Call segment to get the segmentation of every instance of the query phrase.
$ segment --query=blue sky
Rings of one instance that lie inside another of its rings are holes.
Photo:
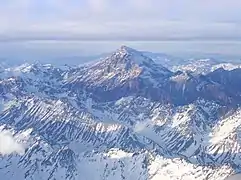
[[[101,41],[112,41],[113,47],[109,43],[107,48],[102,47],[104,51],[114,48],[119,44],[127,41],[139,47],[140,42],[145,42],[162,41],[166,42],[187,41],[195,41],[194,47],[189,43],[190,48],[201,51],[210,51],[209,42],[214,42],[217,46],[212,50],[213,52],[226,50],[230,53],[238,53],[238,50],[241,46],[239,42],[241,39],[241,18],[240,14],[241,4],[241,0],[120,0],[28,0],[0,0],[0,43],[8,43],[7,47],[19,47],[24,48],[29,41],[42,42],[34,44],[36,48],[44,48],[46,45],[51,49],[61,48],[69,46],[75,49],[74,45],[79,43],[72,42]],[[154,42],[150,47],[150,43],[143,43],[142,48],[157,49]],[[169,50],[182,51],[183,47],[178,48],[179,43],[177,43]],[[198,46],[196,41],[202,41]],[[84,48],[83,42],[79,44]],[[207,47],[202,43],[207,42]],[[49,44],[53,45],[50,48]],[[69,42],[69,45],[65,44]],[[98,43],[94,45],[98,46]]]

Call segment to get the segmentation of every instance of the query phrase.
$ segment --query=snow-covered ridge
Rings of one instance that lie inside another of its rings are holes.
[[[241,68],[241,64],[226,62],[222,62],[216,61],[212,59],[199,59],[197,60],[193,60],[189,62],[188,61],[183,64],[176,65],[169,68],[173,71],[179,71],[177,70],[184,71],[188,71],[198,73],[206,74],[214,71],[220,68],[222,68],[225,70],[230,71],[236,69]]]

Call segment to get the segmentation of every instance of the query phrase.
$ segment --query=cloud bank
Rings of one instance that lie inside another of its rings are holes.
[[[240,180],[241,178],[241,174],[236,174],[238,175],[234,175],[227,178],[224,180]]]
[[[40,1],[36,0],[11,0],[13,1],[0,2],[0,41],[50,40],[72,41],[91,40],[114,40],[144,41],[183,40],[230,40],[234,41],[241,40],[241,20],[240,15],[241,1],[237,0],[224,1],[216,0],[209,1],[205,0],[185,0],[181,1],[171,0],[125,0],[121,1],[103,0],[69,0],[44,0]]]
[[[23,155],[25,151],[25,150],[24,146],[16,141],[13,136],[11,132],[7,130],[2,130],[4,131],[0,131],[0,155],[8,155],[16,153],[20,155]]]

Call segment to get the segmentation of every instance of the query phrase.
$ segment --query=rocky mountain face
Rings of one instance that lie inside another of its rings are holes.
[[[148,180],[166,179],[175,180],[193,179],[202,180],[222,180],[231,175],[241,171],[241,146],[240,138],[241,118],[240,99],[241,87],[239,83],[241,79],[241,68],[227,69],[220,68],[206,73],[201,73],[185,71],[172,71],[161,65],[156,63],[145,54],[123,45],[111,55],[97,62],[81,67],[75,67],[57,68],[50,65],[34,64],[25,64],[16,68],[2,68],[0,74],[0,141],[2,136],[11,140],[11,153],[0,142],[0,173],[2,178],[8,180],[23,179],[50,180],[60,179],[76,180],[80,179],[127,180],[131,179]]]

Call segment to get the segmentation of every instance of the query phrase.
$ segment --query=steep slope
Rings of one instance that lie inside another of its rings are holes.
[[[226,88],[226,85],[218,82],[213,81],[212,73],[206,75],[189,72],[177,72],[173,73],[164,67],[157,64],[152,60],[144,55],[140,52],[125,46],[123,46],[108,57],[92,65],[75,69],[72,69],[66,73],[65,80],[65,88],[69,89],[76,94],[80,94],[86,91],[92,98],[101,102],[112,101],[116,101],[122,97],[126,97],[131,95],[136,96],[140,96],[151,99],[151,100],[161,102],[164,104],[185,105],[194,102],[199,99],[204,99],[212,101],[216,101],[223,104],[236,104],[241,100],[239,96]],[[239,80],[239,77],[234,79]]]
[[[125,46],[123,46],[108,57],[88,67],[75,69],[68,74],[66,81],[66,87],[76,90],[80,89],[84,89],[87,91],[92,93],[95,98],[103,101],[116,100],[124,96],[131,94],[135,94],[139,93],[145,95],[149,95],[149,93],[155,89],[162,80],[168,77],[172,74],[169,70],[155,63],[149,58],[145,56],[140,52]]]
[[[128,128],[116,123],[104,123],[96,122],[94,117],[87,112],[77,110],[66,102],[58,100],[34,99],[30,98],[26,100],[10,106],[1,113],[1,123],[4,129],[13,129],[16,135],[22,133],[26,130],[31,129],[29,136],[27,147],[24,156],[11,156],[7,159],[3,158],[1,162],[1,167],[7,167],[2,169],[1,173],[5,174],[7,179],[12,179],[15,177],[24,177],[27,179],[57,179],[72,179],[76,178],[76,174],[80,173],[75,165],[79,164],[78,158],[85,158],[85,156],[93,151],[99,152],[106,151],[112,148],[117,148],[133,152],[139,152],[143,149],[151,151],[155,151],[161,154],[164,153],[161,147],[152,141],[142,136],[136,135]],[[8,169],[8,165],[11,169],[15,166],[21,170],[13,172]],[[9,164],[15,163],[15,165],[9,166]],[[60,171],[65,172],[62,175]]]

